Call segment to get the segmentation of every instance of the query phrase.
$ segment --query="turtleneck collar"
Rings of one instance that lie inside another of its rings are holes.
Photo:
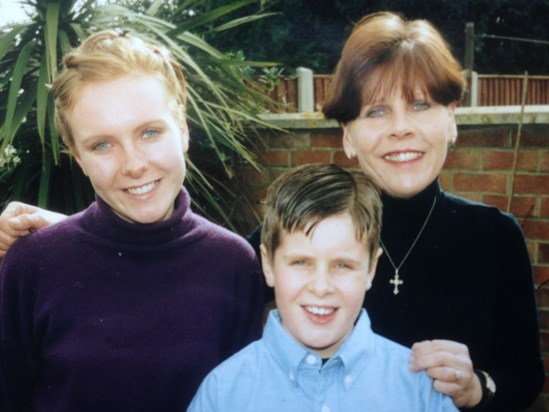
[[[435,196],[439,196],[442,191],[441,190],[438,179],[436,179],[421,192],[410,198],[400,198],[392,197],[382,191],[381,197],[383,205],[383,213],[385,217],[389,215],[394,217],[398,216],[409,217],[416,214],[420,214],[422,215],[431,207]]]
[[[84,213],[83,220],[85,226],[87,230],[113,242],[134,246],[161,245],[177,239],[190,230],[191,222],[185,220],[184,217],[190,210],[190,197],[186,189],[183,186],[175,201],[174,213],[167,219],[163,221],[149,224],[132,223],[124,220],[114,213],[111,207],[100,197],[96,196],[96,202],[89,207]]]

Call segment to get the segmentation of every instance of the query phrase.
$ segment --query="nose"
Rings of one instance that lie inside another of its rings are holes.
[[[333,286],[330,275],[329,271],[323,268],[317,268],[312,275],[308,286],[309,291],[320,297],[330,294],[333,290]]]
[[[134,177],[140,177],[147,168],[147,158],[146,154],[137,148],[132,146],[123,148],[122,163],[122,173],[129,176]]]
[[[407,138],[413,136],[413,128],[411,124],[410,119],[406,111],[407,110],[400,109],[394,111],[392,115],[392,121],[390,137],[400,139]]]

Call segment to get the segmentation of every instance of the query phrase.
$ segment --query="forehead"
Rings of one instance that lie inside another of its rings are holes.
[[[83,84],[68,114],[68,119],[72,129],[76,133],[81,130],[99,130],[104,127],[109,128],[123,127],[138,121],[145,121],[152,118],[170,116],[172,107],[176,99],[168,93],[164,85],[155,76],[124,76],[112,80],[87,82]]]
[[[342,214],[333,215],[317,221],[311,222],[301,227],[292,230],[282,229],[279,232],[279,244],[289,249],[297,244],[305,244],[328,246],[335,250],[342,250],[360,244],[366,247],[365,236],[360,237],[352,217],[349,213],[340,213]]]
[[[362,80],[362,106],[385,100],[389,96],[395,96],[402,97],[408,101],[412,101],[418,98],[430,98],[432,95],[426,78],[427,74],[421,74],[417,71],[412,75],[408,71],[393,64],[387,67],[378,68]]]

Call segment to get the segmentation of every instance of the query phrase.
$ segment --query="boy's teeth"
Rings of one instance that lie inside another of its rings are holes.
[[[128,192],[133,195],[141,195],[146,193],[150,191],[156,186],[158,182],[156,181],[139,187],[133,188],[128,189]]]
[[[419,152],[402,152],[402,153],[386,155],[385,158],[388,160],[398,162],[404,162],[414,160],[423,156],[423,154]]]
[[[306,310],[311,313],[317,315],[326,315],[330,314],[335,310],[332,308],[327,308],[312,306],[306,306]]]

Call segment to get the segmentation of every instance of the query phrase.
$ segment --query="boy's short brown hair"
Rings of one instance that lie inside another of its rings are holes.
[[[379,247],[379,240],[381,228],[382,206],[378,189],[370,178],[361,173],[350,173],[335,165],[310,164],[295,168],[278,177],[269,188],[265,202],[266,206],[260,243],[265,247],[268,257],[272,261],[276,250],[279,245],[282,231],[292,232],[301,231],[307,234],[311,233],[319,222],[333,215],[348,213],[351,217],[355,227],[357,240],[363,243],[367,248],[371,257],[375,256]]]

